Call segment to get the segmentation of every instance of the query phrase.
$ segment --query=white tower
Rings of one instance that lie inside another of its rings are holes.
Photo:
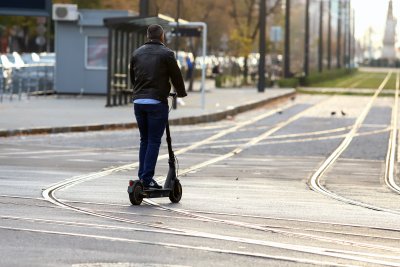
[[[392,0],[390,0],[388,9],[387,18],[383,42],[382,58],[386,59],[390,62],[388,63],[391,64],[396,60],[395,39],[396,38],[395,33],[396,25],[397,21],[395,17],[393,15]]]

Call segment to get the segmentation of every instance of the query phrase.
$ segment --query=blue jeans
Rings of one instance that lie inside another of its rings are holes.
[[[138,175],[145,185],[149,184],[153,178],[162,137],[168,120],[168,104],[164,103],[160,103],[158,104],[134,104],[135,115],[140,133],[139,165]]]

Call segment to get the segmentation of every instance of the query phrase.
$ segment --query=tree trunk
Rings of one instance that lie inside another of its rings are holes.
[[[247,85],[248,81],[248,71],[249,73],[248,64],[248,57],[247,55],[244,59],[244,64],[243,77],[244,81],[243,84]]]

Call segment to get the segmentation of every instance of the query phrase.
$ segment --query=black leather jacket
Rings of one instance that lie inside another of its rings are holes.
[[[186,95],[185,87],[181,73],[176,61],[174,53],[161,42],[156,40],[150,40],[133,52],[130,62],[130,75],[134,93],[133,96],[133,100],[147,98],[159,100],[166,103],[171,89],[170,79],[175,88],[178,97],[185,97]]]

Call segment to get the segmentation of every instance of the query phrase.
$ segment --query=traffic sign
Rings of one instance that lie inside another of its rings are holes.
[[[280,26],[272,26],[270,32],[270,41],[274,42],[278,42],[282,41],[282,27]]]

